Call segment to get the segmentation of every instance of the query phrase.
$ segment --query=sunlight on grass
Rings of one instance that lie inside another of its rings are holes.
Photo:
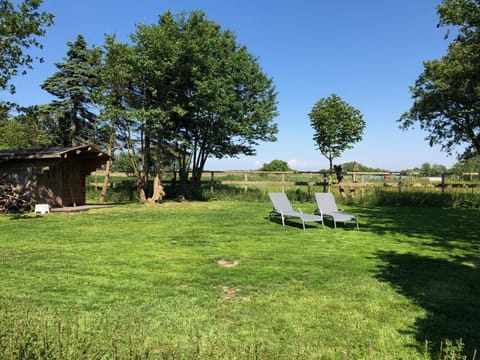
[[[112,346],[102,347],[117,329],[118,349],[128,345],[127,337],[144,351],[176,357],[196,355],[202,358],[216,357],[307,358],[367,358],[372,352],[383,358],[423,358],[423,342],[428,339],[436,349],[443,339],[462,339],[470,353],[480,344],[480,325],[474,313],[479,306],[480,282],[478,270],[479,256],[478,211],[423,209],[424,217],[406,208],[382,209],[352,207],[347,210],[359,216],[361,230],[341,226],[337,229],[309,224],[304,232],[294,219],[287,227],[267,219],[271,204],[221,201],[206,202],[168,202],[161,205],[129,205],[78,213],[51,213],[46,215],[0,216],[0,282],[3,317],[0,312],[1,329],[8,324],[9,309],[18,317],[37,313],[73,326],[77,318],[84,318],[99,339],[94,353],[112,357]],[[301,204],[305,212],[313,212],[313,204]],[[461,225],[453,220],[462,217]]]

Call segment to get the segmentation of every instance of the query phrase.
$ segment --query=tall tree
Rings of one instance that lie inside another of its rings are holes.
[[[160,122],[162,118],[160,110],[155,106],[153,95],[156,91],[153,80],[154,76],[159,70],[154,66],[155,62],[148,60],[139,49],[128,44],[117,43],[114,36],[107,36],[106,40],[104,62],[102,69],[102,81],[103,85],[99,88],[100,92],[99,98],[102,105],[101,116],[110,121],[111,141],[114,137],[130,160],[132,169],[136,179],[141,203],[148,201],[147,193],[149,177],[152,170],[152,164],[156,163],[152,153],[153,144],[152,140],[157,134],[155,124]]]
[[[88,49],[86,41],[82,35],[78,35],[76,41],[68,43],[69,49],[63,63],[55,63],[58,71],[44,81],[40,87],[60,99],[52,102],[49,106],[51,111],[61,115],[57,118],[58,124],[58,131],[63,146],[75,146],[84,143],[98,143],[99,128],[97,122],[98,118],[94,110],[95,105],[92,95],[94,88],[99,85],[99,75],[101,52],[99,48]]]
[[[136,118],[137,128],[135,133],[141,135],[140,142],[143,169],[153,169],[158,162],[161,154],[175,157],[181,180],[186,192],[190,173],[194,187],[199,187],[201,175],[207,159],[211,157],[219,158],[243,154],[252,155],[259,141],[274,141],[277,128],[272,120],[276,115],[276,95],[272,80],[263,73],[257,60],[245,47],[237,44],[234,34],[230,31],[223,31],[219,25],[207,19],[203,12],[195,11],[176,15],[168,12],[160,16],[158,24],[137,26],[137,31],[132,37],[133,42],[134,62],[130,76],[128,103],[132,120]]]
[[[148,167],[143,167],[138,151],[142,152],[142,134],[136,121],[136,106],[137,90],[132,87],[135,81],[131,81],[135,73],[134,66],[136,57],[130,45],[117,43],[114,36],[106,36],[105,52],[101,69],[101,85],[97,87],[94,96],[96,100],[101,106],[100,116],[108,123],[108,139],[107,152],[111,159],[106,165],[104,181],[99,201],[104,202],[106,195],[114,153],[116,149],[124,150],[119,155],[121,160],[128,161],[128,165],[124,165],[136,178],[139,197],[143,203],[147,200],[147,182],[145,178],[149,172]]]
[[[309,115],[314,134],[313,138],[321,154],[328,159],[330,172],[333,168],[333,159],[338,158],[344,150],[352,148],[352,144],[360,141],[366,124],[360,111],[351,106],[334,93],[327,98],[323,98],[316,102],[312,110]]]
[[[0,89],[8,89],[12,93],[16,92],[13,84],[8,84],[12,77],[16,75],[20,72],[24,73],[26,69],[31,68],[34,59],[27,51],[32,47],[42,48],[38,38],[44,35],[47,27],[53,24],[53,15],[46,12],[40,12],[38,10],[43,0],[24,0],[16,9],[11,2],[6,0],[0,0],[0,85]]]
[[[439,26],[453,27],[458,30],[456,38],[450,43],[447,54],[439,60],[424,61],[424,70],[415,83],[410,89],[414,102],[410,110],[402,115],[399,120],[402,128],[407,129],[419,124],[420,128],[428,132],[426,139],[432,147],[436,143],[447,153],[452,153],[458,145],[466,145],[466,149],[462,155],[465,158],[480,154],[480,9],[480,3],[476,0],[445,0],[437,7],[440,18]]]
[[[252,155],[255,151],[254,146],[260,141],[273,141],[277,128],[271,121],[276,114],[276,95],[272,81],[261,70],[257,60],[244,47],[237,44],[234,34],[230,31],[223,31],[219,25],[207,19],[203,12],[182,13],[175,17],[168,12],[160,17],[159,25],[146,30],[158,31],[159,46],[173,51],[164,58],[164,76],[161,82],[159,103],[166,117],[162,133],[163,141],[168,141],[177,157],[180,171],[180,179],[183,184],[187,183],[188,171],[192,170],[192,181],[195,188],[199,188],[202,171],[209,156],[219,158],[241,154]]]

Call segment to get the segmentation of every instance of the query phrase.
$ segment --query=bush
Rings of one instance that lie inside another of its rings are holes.
[[[287,162],[280,160],[274,160],[267,164],[264,164],[260,170],[261,171],[270,171],[275,172],[275,171],[279,172],[284,171],[292,171],[289,167]]]
[[[426,191],[416,190],[402,190],[401,192],[396,189],[392,190],[388,190],[381,188],[376,188],[366,195],[363,202],[367,205],[372,206],[422,207],[433,208],[453,208],[476,209],[480,209],[480,194],[471,192],[450,192],[446,193],[424,190]]]

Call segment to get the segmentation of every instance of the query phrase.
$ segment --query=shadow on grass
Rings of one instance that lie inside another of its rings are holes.
[[[386,239],[408,245],[405,251],[381,251],[376,254],[383,264],[378,270],[377,279],[387,282],[401,294],[420,306],[425,310],[426,316],[416,320],[415,328],[411,329],[419,344],[424,344],[425,340],[431,341],[431,352],[439,351],[441,342],[447,339],[455,341],[461,338],[465,346],[465,354],[471,359],[475,349],[480,350],[480,231],[479,212],[475,210],[428,208],[409,208],[403,207],[393,208],[380,207],[376,208],[357,208],[361,218],[361,228],[379,235],[385,235]],[[430,249],[432,254],[439,253],[439,257],[420,255],[421,250]],[[413,253],[412,249],[418,249],[418,253]]]
[[[9,220],[26,220],[40,218],[44,217],[44,215],[37,214],[31,215],[30,214],[32,213],[12,213],[8,214],[3,214],[11,219]]]
[[[461,339],[465,345],[464,354],[472,358],[475,349],[480,350],[480,274],[478,258],[464,258],[453,260],[437,259],[411,254],[391,252],[379,252],[378,256],[386,264],[378,270],[377,278],[390,283],[399,293],[411,299],[425,310],[427,316],[417,319],[413,332],[419,344],[423,344],[427,339],[431,344],[431,351],[435,354],[440,348],[440,343],[446,339],[453,340]]]
[[[477,210],[422,208],[392,208],[381,207],[377,208],[358,208],[361,213],[361,228],[380,235],[395,234],[406,235],[401,238],[401,242],[409,242],[413,244],[440,248],[446,251],[457,249],[477,256],[480,250],[480,214]]]
[[[300,229],[303,230],[303,226],[300,220],[299,220],[292,218],[287,218],[284,220],[286,228],[287,227],[295,227]],[[305,224],[305,228],[306,230],[310,228],[314,229],[315,228],[323,230],[321,223],[306,222]],[[276,223],[282,226],[282,221],[280,217],[271,217],[269,220],[268,215],[265,219],[272,222]]]

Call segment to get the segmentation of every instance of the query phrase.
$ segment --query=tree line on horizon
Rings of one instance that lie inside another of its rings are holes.
[[[397,171],[404,174],[419,174],[423,176],[440,176],[443,174],[451,174],[462,175],[468,173],[480,173],[480,156],[475,156],[468,159],[460,160],[450,168],[448,168],[444,165],[426,162],[417,167],[410,169],[404,169]],[[363,172],[384,173],[388,173],[392,171],[391,169],[374,168],[353,161],[339,164],[341,166],[340,170],[342,173]],[[274,172],[278,172],[297,171],[291,168],[286,161],[275,159],[259,168],[259,171]],[[319,169],[318,172],[323,173],[329,173],[331,169]]]

